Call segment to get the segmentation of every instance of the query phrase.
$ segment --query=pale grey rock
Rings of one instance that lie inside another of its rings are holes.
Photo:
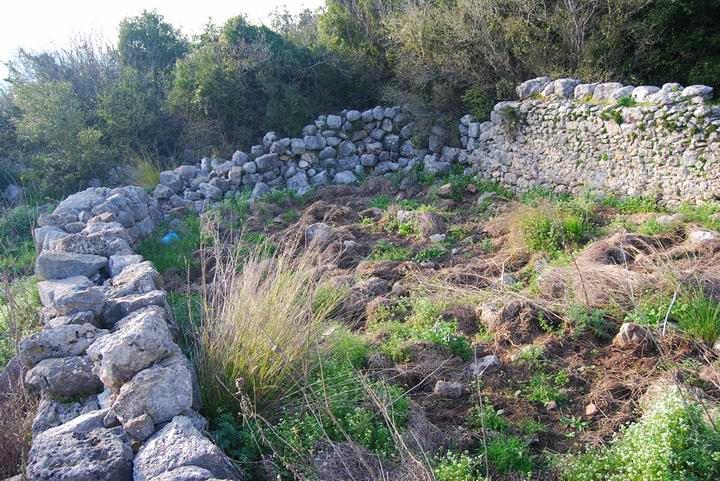
[[[309,183],[308,178],[306,173],[301,171],[297,173],[291,177],[287,180],[287,187],[297,194],[299,195],[303,195],[310,191],[311,188]]]
[[[42,399],[39,404],[37,413],[32,424],[32,432],[34,438],[40,433],[52,428],[65,424],[83,415],[96,411],[100,409],[97,396],[93,395],[77,401],[65,402],[65,403],[50,399]]]
[[[305,240],[308,244],[312,243],[316,244],[325,245],[329,244],[334,235],[334,229],[326,223],[314,223],[305,228]]]
[[[633,92],[635,88],[634,86],[625,86],[612,91],[609,95],[607,99],[616,101],[626,97],[630,97]]]
[[[705,229],[696,229],[691,230],[688,234],[688,241],[691,243],[696,244],[715,240],[720,238],[720,234],[717,232]]]
[[[713,88],[708,86],[702,85],[694,85],[686,87],[682,90],[681,97],[687,98],[700,97],[705,100],[711,100],[713,96]]]
[[[213,478],[213,474],[206,469],[196,466],[184,466],[168,471],[153,478],[149,481],[206,481]]]
[[[263,173],[273,169],[277,166],[278,160],[278,153],[270,153],[261,156],[255,159],[256,164],[258,173]],[[289,144],[289,138],[288,141]]]
[[[569,78],[561,78],[563,79],[558,79],[552,82],[553,88],[553,94],[560,97],[565,98],[573,98],[575,89],[580,83],[580,80]]]
[[[215,477],[235,480],[242,479],[234,471],[229,462],[219,449],[196,429],[189,418],[182,416],[177,416],[168,424],[148,439],[138,452],[134,460],[133,475],[133,481],[149,481],[165,472],[184,466],[195,466],[203,468],[211,472]]]
[[[18,346],[18,357],[25,367],[32,367],[44,359],[65,357],[82,355],[98,339],[108,334],[108,330],[98,329],[89,323],[82,325],[67,325],[46,329],[31,335],[21,340]]]
[[[63,279],[58,279],[38,282],[38,287],[41,302],[44,306],[54,308],[60,315],[70,315],[78,312],[87,311],[91,311],[97,314],[102,310],[105,302],[105,295],[102,289],[96,286],[86,276],[74,276]]]
[[[173,356],[137,373],[132,379],[121,387],[117,396],[112,405],[112,410],[123,425],[141,416],[147,414],[155,424],[166,422],[178,415],[192,410],[194,391],[193,374],[187,361],[178,350]]]
[[[32,232],[35,240],[36,252],[42,251],[50,240],[58,240],[69,235],[69,234],[59,227],[47,225],[37,228]]]
[[[255,183],[255,185],[251,193],[251,200],[259,199],[268,194],[271,190],[270,186],[262,182]]]
[[[107,265],[107,258],[100,256],[88,254],[80,254],[55,251],[42,251],[38,257],[36,262],[35,271],[37,276],[40,280],[61,279],[76,276],[92,277]]]
[[[362,115],[359,111],[355,110],[349,110],[345,115],[347,120],[351,122],[356,122],[362,119]]]
[[[457,399],[462,397],[467,387],[463,383],[457,382],[437,381],[434,387],[433,392],[437,396],[445,398]]]
[[[182,178],[176,173],[172,171],[164,171],[160,173],[160,185],[163,185],[169,188],[173,193],[177,193],[181,191],[183,187],[184,183]]]
[[[158,284],[159,273],[155,269],[152,263],[148,261],[131,264],[125,267],[120,274],[110,279],[110,284],[112,287],[110,297],[121,297],[126,295],[147,293],[156,289]]]
[[[321,150],[326,146],[326,142],[325,138],[320,135],[309,135],[304,137],[305,146],[307,150],[317,150],[317,151]]]
[[[516,89],[517,96],[521,99],[527,98],[539,93],[550,83],[550,79],[547,77],[539,77],[534,79],[528,80],[519,85]]]
[[[424,169],[428,174],[433,175],[441,175],[447,173],[451,170],[451,164],[447,162],[443,162],[438,160],[435,156],[429,155],[425,157],[424,164]]]
[[[139,263],[143,261],[143,257],[141,255],[133,254],[117,254],[109,257],[108,266],[109,273],[113,277],[117,276],[128,266]]]
[[[218,201],[222,200],[223,196],[223,191],[219,188],[209,183],[201,183],[198,187],[198,191],[207,199],[211,201]]]
[[[342,120],[340,116],[334,115],[328,115],[326,121],[327,127],[331,129],[335,129],[336,130],[341,128],[342,124]]]
[[[132,312],[150,306],[167,307],[166,292],[159,289],[142,294],[134,294],[121,297],[113,298],[107,300],[102,310],[102,318],[104,326],[110,328],[114,327],[115,323]]]
[[[88,356],[94,363],[93,372],[103,381],[104,385],[117,390],[139,372],[170,355],[173,351],[174,344],[166,319],[166,310],[155,306],[151,306],[134,312],[116,323],[118,330],[96,341],[87,351]]]
[[[29,455],[27,470],[27,481],[133,481],[132,468],[133,453],[128,438],[121,428],[108,429],[98,428],[88,431],[50,433],[51,430],[42,433],[34,439]]]
[[[660,91],[660,88],[653,86],[639,86],[634,88],[631,94],[632,98],[639,102],[643,102],[648,101],[650,96]]]
[[[333,183],[338,184],[342,184],[346,185],[353,184],[358,182],[356,175],[351,171],[344,171],[336,173],[333,179]]]
[[[68,398],[80,395],[93,394],[101,391],[102,383],[92,372],[92,364],[87,356],[76,356],[61,358],[51,358],[41,361],[26,374],[25,381],[32,388],[51,398]]]
[[[595,86],[593,93],[593,100],[605,100],[609,99],[611,94],[615,91],[623,87],[623,84],[616,82],[610,82],[606,83],[600,83]]]

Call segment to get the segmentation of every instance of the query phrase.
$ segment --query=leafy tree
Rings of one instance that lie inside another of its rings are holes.
[[[118,49],[122,63],[142,72],[167,72],[173,68],[177,60],[187,52],[188,44],[184,36],[170,24],[164,21],[164,17],[155,11],[148,11],[144,10],[139,16],[127,18],[121,21],[119,28]]]
[[[88,115],[83,109],[82,103],[69,82],[36,82],[15,86],[14,91],[14,101],[21,113],[16,122],[17,136],[31,154],[30,165],[33,168],[24,174],[29,183],[45,193],[56,194],[78,189],[92,177],[104,177],[114,156],[112,152],[102,143],[102,133],[97,129],[87,125]]]

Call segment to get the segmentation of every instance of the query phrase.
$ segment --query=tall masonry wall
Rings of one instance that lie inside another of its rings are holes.
[[[164,216],[189,210],[203,211],[209,204],[251,189],[254,198],[281,187],[301,194],[326,184],[354,184],[365,176],[401,174],[421,166],[429,173],[441,175],[461,163],[467,173],[502,182],[520,192],[539,185],[560,192],[613,191],[621,195],[656,195],[667,202],[708,200],[720,196],[719,108],[711,103],[712,88],[703,86],[630,87],[615,83],[581,84],[578,80],[538,78],[523,83],[517,90],[519,101],[497,103],[488,122],[478,122],[468,114],[459,121],[460,147],[453,147],[447,130],[433,127],[426,146],[413,146],[414,123],[410,115],[398,107],[351,110],[320,117],[297,138],[282,138],[270,131],[249,153],[238,151],[228,160],[208,159],[161,173],[159,185],[150,193],[138,187],[92,188],[68,197],[50,214],[41,216],[34,234],[38,253],[36,268],[42,305],[43,330],[21,341],[17,360],[24,366],[26,385],[40,393],[41,403],[33,424],[33,440],[26,473],[28,480],[147,481],[243,479],[206,435],[195,371],[176,343],[176,330],[156,268],[134,252],[134,245],[152,232]]]
[[[655,196],[667,203],[707,201],[720,198],[720,105],[712,103],[712,88],[705,86],[682,87],[678,84],[666,84],[661,87],[646,86],[634,87],[617,83],[583,84],[577,80],[538,78],[526,82],[516,88],[520,101],[501,102],[494,107],[491,121],[479,124],[463,119],[468,133],[466,143],[474,169],[485,178],[497,180],[521,191],[537,186],[576,194],[586,190],[617,194],[623,196]]]

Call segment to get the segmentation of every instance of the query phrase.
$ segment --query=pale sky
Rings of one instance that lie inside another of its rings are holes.
[[[295,14],[303,8],[314,9],[323,5],[325,0],[239,0],[235,1],[219,0],[9,0],[2,5],[0,17],[0,66],[0,79],[4,79],[7,73],[4,64],[20,47],[37,50],[55,46],[63,47],[74,34],[96,34],[110,42],[115,42],[119,22],[125,17],[139,14],[143,9],[156,10],[168,21],[189,36],[200,31],[210,17],[216,23],[221,23],[233,16],[243,13],[254,23],[267,23],[268,16],[275,8],[285,5]]]

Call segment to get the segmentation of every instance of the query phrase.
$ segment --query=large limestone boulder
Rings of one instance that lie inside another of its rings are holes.
[[[76,401],[62,402],[56,400],[46,399],[41,400],[37,413],[32,424],[32,431],[34,437],[40,433],[69,422],[83,415],[96,411],[100,409],[97,395],[93,395]]]
[[[111,297],[121,297],[126,295],[147,293],[156,290],[158,283],[159,274],[150,261],[137,263],[128,265],[115,277],[110,280],[110,283],[113,287]]]
[[[27,481],[132,481],[132,464],[133,454],[128,437],[121,428],[108,429],[100,427],[87,431],[82,429],[56,432],[54,428],[42,433],[35,438],[29,454],[27,473]]]
[[[172,352],[174,345],[166,320],[166,313],[164,309],[154,306],[134,312],[117,323],[118,330],[94,343],[88,350],[88,356],[94,363],[94,371],[107,387],[117,390],[139,372],[166,357]]]
[[[41,361],[26,374],[25,381],[32,388],[41,392],[44,396],[57,399],[97,393],[101,390],[102,384],[100,380],[92,371],[92,363],[86,355],[61,358],[52,358]]]
[[[64,279],[43,281],[38,283],[38,288],[40,295],[40,299],[43,306],[53,308],[63,315],[71,315],[80,312],[91,311],[97,314],[101,312],[105,302],[105,293],[85,276],[75,276]]]
[[[19,342],[19,357],[24,366],[31,367],[45,359],[82,355],[99,338],[107,334],[108,330],[98,329],[90,324],[81,325],[66,325],[47,329],[31,335]]]
[[[211,472],[215,477],[236,480],[243,479],[234,470],[219,448],[201,434],[195,427],[190,419],[184,416],[177,416],[168,424],[148,439],[138,452],[134,460],[133,481],[150,481],[162,474],[184,466],[196,466]]]
[[[516,87],[516,93],[520,99],[524,99],[530,97],[543,91],[543,90],[550,82],[550,78],[546,77],[539,77],[532,79],[528,80],[522,83]]]
[[[166,295],[165,291],[159,290],[154,290],[146,293],[126,295],[126,296],[108,299],[102,311],[102,319],[106,326],[113,327],[117,321],[137,310],[150,306],[167,307]]]
[[[153,477],[151,481],[206,481],[213,478],[213,474],[206,469],[198,466],[183,466],[166,472],[155,477]]]
[[[79,276],[92,277],[107,265],[107,257],[90,254],[83,254],[55,251],[44,250],[37,258],[35,269],[37,277],[42,280],[57,279],[62,279],[70,277]]]
[[[166,422],[176,416],[190,411],[193,405],[194,387],[195,387],[193,374],[189,365],[178,349],[174,356],[138,373],[128,382],[122,386],[117,397],[112,404],[112,409],[118,419],[124,426],[129,423],[138,423],[137,418],[147,415],[149,419],[143,418],[142,422],[146,425],[149,421],[155,424]]]

